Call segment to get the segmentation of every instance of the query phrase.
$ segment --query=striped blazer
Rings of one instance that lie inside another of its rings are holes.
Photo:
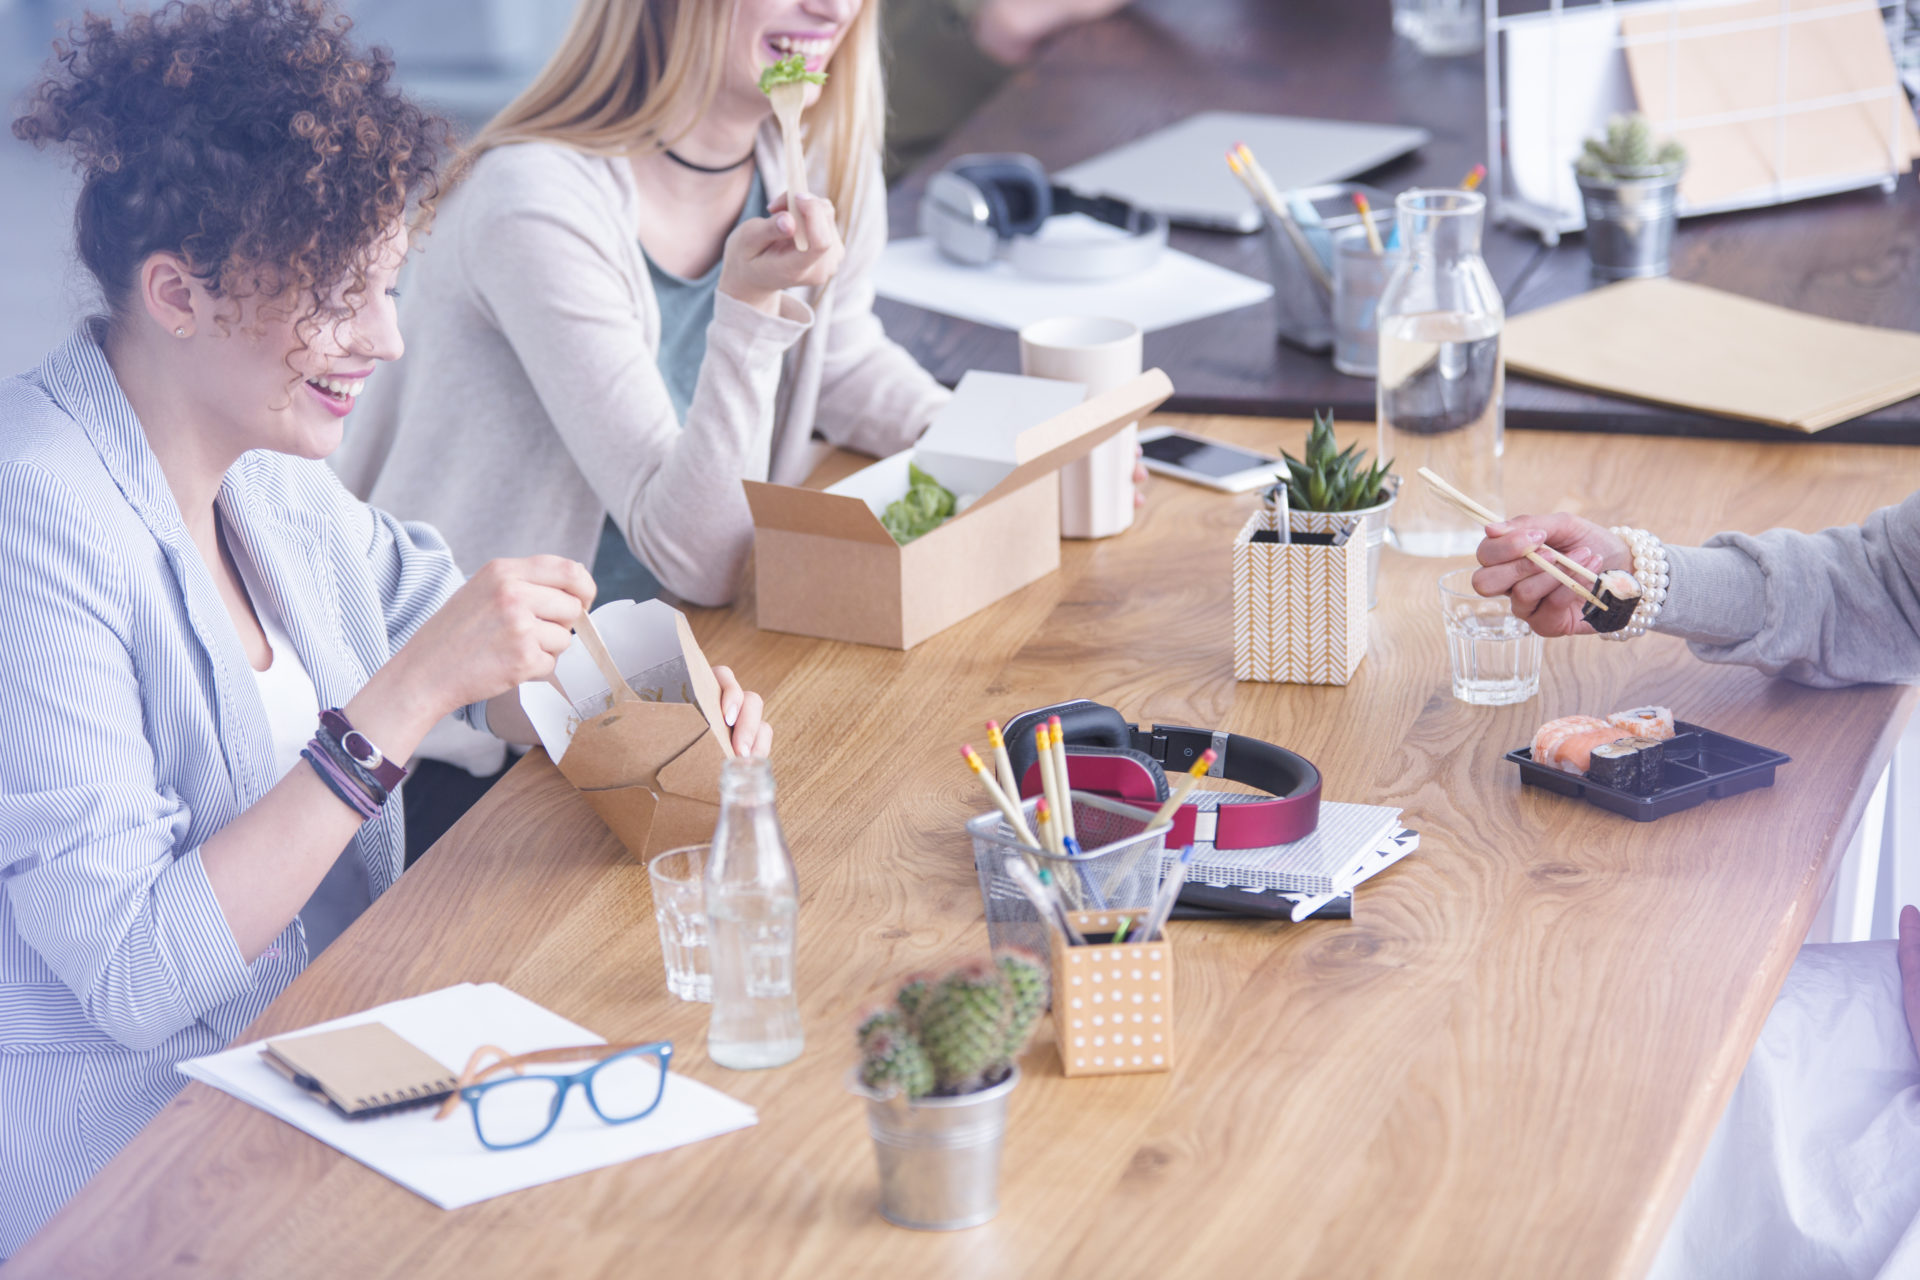
[[[250,965],[243,960],[203,870],[198,847],[276,783],[269,726],[239,637],[100,345],[100,321],[88,321],[33,372],[0,382],[0,800],[0,1259],[8,1255],[182,1087],[177,1062],[224,1047],[293,979],[309,958],[298,918]],[[225,528],[252,562],[325,706],[342,706],[462,581],[449,552],[431,527],[401,523],[351,498],[325,464],[258,450],[243,456],[226,475],[217,500]],[[399,795],[354,838],[376,897],[402,869],[403,823]]]

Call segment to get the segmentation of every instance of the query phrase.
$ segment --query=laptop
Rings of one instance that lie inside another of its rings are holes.
[[[1165,215],[1171,222],[1213,230],[1249,233],[1259,230],[1260,217],[1254,202],[1226,164],[1225,153],[1237,143],[1246,142],[1280,191],[1346,180],[1411,152],[1428,142],[1431,135],[1423,128],[1232,112],[1205,111],[1052,175],[1055,181],[1085,194],[1114,196]]]

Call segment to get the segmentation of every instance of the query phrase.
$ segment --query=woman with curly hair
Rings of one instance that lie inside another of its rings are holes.
[[[476,137],[467,154],[472,167],[445,200],[426,251],[410,271],[407,306],[413,354],[399,375],[373,390],[335,465],[350,488],[378,506],[437,526],[463,563],[547,546],[589,563],[609,595],[650,596],[661,586],[683,600],[712,606],[733,598],[753,534],[742,478],[800,483],[818,459],[815,437],[878,456],[909,446],[948,395],[882,328],[873,311],[873,271],[887,238],[880,150],[883,104],[875,0],[581,0],[560,49],[533,83]],[[779,132],[757,78],[770,63],[796,56],[827,79],[805,90],[811,196],[790,203]],[[448,724],[429,739],[420,785],[455,792],[503,766],[500,746]]]
[[[71,150],[84,174],[75,224],[81,256],[103,290],[107,314],[87,321],[34,371],[0,384],[0,716],[0,1077],[0,1258],[10,1253],[184,1084],[175,1065],[228,1044],[401,870],[400,768],[431,725],[451,712],[531,741],[514,686],[549,674],[594,586],[581,564],[552,555],[491,562],[465,585],[440,537],[354,501],[324,465],[367,378],[402,353],[391,290],[405,252],[407,212],[433,197],[437,123],[394,90],[388,57],[355,52],[339,19],[315,0],[211,0],[124,19],[85,18],[13,127],[18,138]],[[738,748],[765,749],[758,701],[724,677]]]

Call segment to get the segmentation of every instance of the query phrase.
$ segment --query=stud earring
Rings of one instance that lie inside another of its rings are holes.
[[[174,332],[176,337],[184,339],[187,335],[185,328],[183,326],[175,328]]]

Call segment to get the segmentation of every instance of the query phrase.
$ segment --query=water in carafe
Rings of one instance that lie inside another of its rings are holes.
[[[1379,451],[1406,480],[1389,515],[1389,541],[1400,550],[1427,557],[1471,554],[1482,537],[1481,529],[1414,476],[1426,466],[1492,510],[1503,510],[1501,463],[1504,450],[1504,307],[1477,248],[1484,200],[1471,192],[1409,191],[1397,200],[1402,239],[1410,255],[1388,284],[1381,303],[1378,397]]]
[[[710,931],[713,1004],[708,1037],[708,1056],[719,1065],[737,1069],[766,1068],[790,1062],[800,1054],[804,1043],[794,983],[797,936],[797,876],[773,805],[774,787],[770,766],[765,759],[731,758],[724,763],[721,782],[722,804],[706,871],[706,907]]]

